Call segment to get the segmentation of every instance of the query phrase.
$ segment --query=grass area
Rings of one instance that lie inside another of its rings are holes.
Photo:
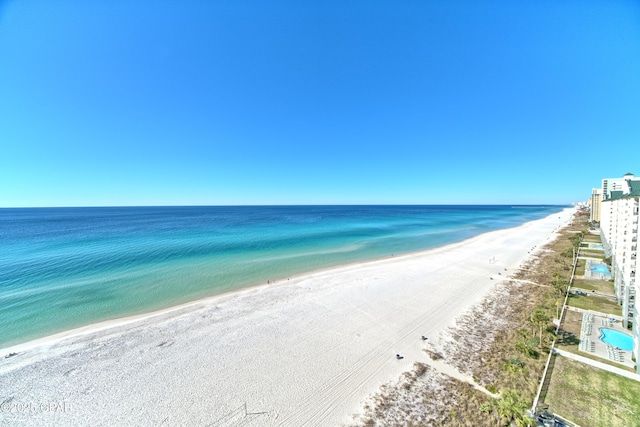
[[[589,234],[585,234],[583,238],[584,243],[585,242],[594,243],[603,243],[601,242],[601,238],[599,235]]]
[[[589,291],[595,290],[597,292],[611,295],[615,295],[613,283],[610,281],[595,280],[581,279],[574,279],[572,287],[583,289]]]
[[[562,357],[554,356],[556,359],[545,401],[550,410],[584,427],[621,427],[638,426],[640,418],[640,382],[639,382]]]
[[[578,349],[578,345],[574,346],[568,347],[567,348],[558,346],[560,348],[568,352],[573,353],[582,357],[596,361],[605,364],[615,367],[619,369],[633,373],[637,372],[634,369],[624,365],[613,362],[607,359],[602,358],[594,355],[590,353],[587,353]]]
[[[567,305],[587,310],[592,310],[617,316],[622,316],[622,308],[617,303],[617,302],[608,298],[593,295],[583,296],[574,294],[570,294],[567,301]]]
[[[600,259],[604,259],[605,257],[604,252],[600,250],[596,250],[580,249],[580,256],[593,258]]]
[[[585,260],[583,259],[578,259],[576,268],[575,273],[576,276],[584,276],[585,272]]]

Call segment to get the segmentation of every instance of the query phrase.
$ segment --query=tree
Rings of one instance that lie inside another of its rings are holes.
[[[535,357],[536,353],[530,343],[530,338],[531,334],[527,329],[523,328],[518,328],[515,332],[518,338],[516,339],[515,349],[520,352],[530,357]]]
[[[565,279],[561,278],[558,278],[551,281],[551,284],[556,291],[558,291],[560,296],[562,296],[567,292],[569,284],[569,281]]]
[[[541,309],[536,309],[531,316],[531,324],[539,328],[539,346],[542,346],[542,339],[543,335],[542,334],[543,328],[547,326],[550,320],[549,316]]]
[[[513,420],[517,424],[527,420],[526,412],[528,404],[525,400],[517,391],[509,390],[505,390],[502,394],[501,398],[497,401],[497,405],[496,409],[501,419],[506,419],[510,425]]]

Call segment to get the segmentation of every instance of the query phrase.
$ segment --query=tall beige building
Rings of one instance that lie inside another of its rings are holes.
[[[631,174],[627,174],[622,180],[616,179],[603,180],[603,197],[600,214],[601,218],[600,224],[602,240],[606,255],[610,257],[615,290],[618,303],[622,306],[624,326],[632,325],[634,341],[633,355],[638,362],[640,354],[640,320],[639,307],[635,304],[636,296],[640,296],[640,281],[636,281],[636,273],[640,264],[637,257],[638,249],[640,210],[640,178],[636,178]],[[640,363],[636,363],[638,373],[640,373]]]
[[[591,197],[589,201],[590,209],[591,209],[590,214],[590,222],[600,222],[601,218],[600,212],[601,212],[602,193],[602,189],[598,188],[593,188]]]

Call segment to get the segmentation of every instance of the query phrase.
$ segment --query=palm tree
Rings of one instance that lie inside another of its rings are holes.
[[[506,419],[510,425],[511,421],[522,422],[526,415],[527,405],[524,399],[517,391],[509,390],[505,390],[497,403],[497,411],[501,419]]]
[[[550,320],[549,316],[541,309],[536,309],[531,316],[531,323],[539,328],[539,346],[542,346],[542,334],[543,328],[547,326]]]
[[[562,296],[566,293],[568,289],[569,281],[565,279],[561,278],[557,278],[553,280],[552,279],[551,283],[554,289],[559,292],[559,295]]]

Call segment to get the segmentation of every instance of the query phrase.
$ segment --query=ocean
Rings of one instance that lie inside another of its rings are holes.
[[[463,240],[489,231],[517,226],[561,211],[566,206],[479,206],[455,205],[385,206],[110,207],[96,208],[0,208],[0,348],[6,347],[95,322],[151,311],[206,297],[334,266],[423,250]]]

